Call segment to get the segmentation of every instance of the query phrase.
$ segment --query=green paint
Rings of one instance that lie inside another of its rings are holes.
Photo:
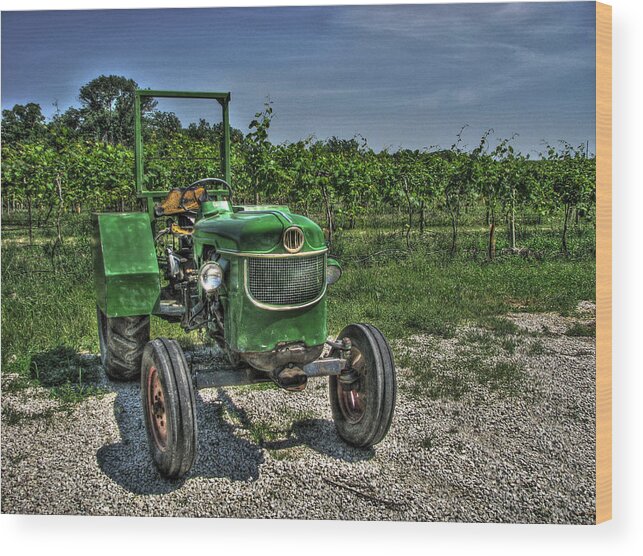
[[[160,293],[159,270],[149,217],[144,213],[104,213],[92,215],[93,227],[94,277],[98,305],[108,317],[132,316],[151,313],[159,298]]]
[[[305,241],[302,251],[318,251],[326,248],[324,236],[320,227],[311,220],[303,216],[293,214],[283,208],[254,210],[254,207],[245,207],[245,210],[240,210],[236,212],[218,212],[209,218],[205,218],[196,223],[193,237],[196,245],[212,245],[220,249],[238,253],[271,254],[287,253],[281,243],[282,234],[286,228],[294,226],[301,228],[305,236]],[[197,246],[197,254],[202,251]]]
[[[225,331],[226,341],[234,350],[242,352],[262,352],[274,350],[279,342],[304,342],[308,347],[323,344],[327,337],[327,306],[325,297],[313,306],[285,311],[274,311],[256,307],[245,292],[243,278],[245,261],[240,257],[232,257],[229,271],[227,297],[224,301],[225,313]]]
[[[225,319],[224,323],[226,343],[236,351],[260,352],[273,350],[281,342],[303,342],[309,346],[319,345],[327,339],[327,312],[325,295],[318,303],[308,307],[283,311],[265,309],[254,305],[246,293],[244,285],[244,267],[246,256],[250,254],[269,254],[274,255],[287,254],[281,242],[284,229],[295,225],[304,231],[305,240],[302,252],[314,253],[326,249],[323,233],[319,226],[304,216],[292,214],[286,206],[234,207],[234,212],[221,202],[203,204],[202,211],[214,214],[197,222],[193,236],[196,261],[201,265],[203,251],[206,246],[213,246],[218,250],[225,250],[224,258],[230,261],[225,283],[226,296],[222,296]]]
[[[296,257],[304,253],[313,254],[326,251],[325,238],[320,227],[308,218],[291,213],[288,207],[276,205],[234,206],[223,198],[227,190],[209,190],[210,199],[201,205],[192,237],[196,266],[203,265],[203,252],[206,247],[213,247],[223,256],[222,265],[227,268],[220,296],[223,307],[226,344],[234,350],[244,352],[262,352],[274,350],[279,343],[302,342],[310,347],[325,343],[327,335],[327,308],[325,295],[314,304],[307,307],[275,310],[257,306],[245,290],[244,274],[248,256],[261,255]],[[230,164],[229,93],[197,93],[147,90],[135,92],[135,142],[136,188],[138,197],[146,199],[148,213],[114,214],[94,214],[94,275],[98,304],[109,317],[151,314],[159,307],[160,289],[159,270],[150,219],[154,218],[154,204],[168,192],[147,190],[145,186],[141,121],[141,101],[142,97],[195,98],[211,99],[220,102],[223,112],[224,137],[221,154],[222,166],[226,181],[230,183]],[[283,246],[283,233],[289,227],[299,227],[304,233],[304,244],[299,254],[289,254]]]

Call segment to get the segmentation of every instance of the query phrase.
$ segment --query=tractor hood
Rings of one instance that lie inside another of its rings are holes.
[[[292,214],[286,209],[251,209],[245,208],[236,212],[224,212],[201,220],[195,225],[194,238],[200,243],[213,245],[218,249],[234,252],[245,253],[285,253],[282,243],[283,231],[290,227],[299,227],[304,232],[305,240],[302,251],[313,251],[322,249],[326,247],[323,233],[320,227],[312,221],[304,216]]]

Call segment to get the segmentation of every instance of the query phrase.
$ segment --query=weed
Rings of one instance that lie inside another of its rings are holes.
[[[517,385],[523,375],[523,370],[516,362],[501,361],[494,364],[480,365],[475,371],[479,383],[488,387],[492,390],[498,390],[510,394],[515,394]]]
[[[521,332],[520,328],[513,322],[505,318],[493,317],[488,317],[482,321],[483,326],[489,329],[494,335],[499,336],[517,335]]]
[[[72,384],[68,382],[60,386],[52,387],[49,392],[51,397],[60,401],[64,409],[71,410],[76,405],[89,397],[101,397],[109,391],[107,389],[91,385],[81,384]]]
[[[435,433],[432,433],[422,439],[420,443],[421,447],[425,449],[430,450],[435,446],[435,443],[437,436]]]
[[[575,323],[571,326],[565,331],[565,335],[573,337],[596,337],[596,325],[594,320],[590,323],[585,324],[583,323]]]
[[[86,358],[81,356],[74,350],[66,346],[60,345],[51,350],[35,354],[31,359],[31,365],[32,377],[44,386],[58,386],[70,383],[82,384],[88,381],[95,380],[97,375],[97,364],[94,358]]]
[[[269,423],[259,421],[251,424],[248,430],[254,442],[260,446],[262,446],[267,442],[275,441],[283,435],[283,431],[275,428]]]
[[[520,343],[515,337],[508,337],[502,340],[501,344],[503,348],[509,355],[514,355],[516,348]]]
[[[527,351],[529,356],[539,356],[545,354],[546,350],[542,340],[538,339],[531,343]]]

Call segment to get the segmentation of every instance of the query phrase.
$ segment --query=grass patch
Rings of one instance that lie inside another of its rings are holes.
[[[475,371],[478,382],[486,386],[492,390],[499,390],[505,393],[513,394],[517,392],[517,387],[523,377],[523,370],[517,363],[513,362],[502,361],[491,364],[483,364],[476,367]]]
[[[49,419],[61,409],[49,408],[38,413],[27,413],[16,410],[12,408],[7,408],[3,407],[2,412],[2,423],[5,425],[16,425],[25,422],[37,421],[44,419]]]
[[[469,347],[473,346],[479,354],[492,355],[497,351],[497,343],[495,337],[491,334],[484,330],[475,329],[471,330],[467,330],[458,341],[459,344]]]
[[[50,389],[50,395],[61,403],[65,409],[70,410],[79,403],[90,397],[101,397],[109,391],[105,388],[84,384],[78,384],[66,383],[61,386],[57,386]]]
[[[59,401],[68,410],[89,397],[103,395],[106,390],[93,384],[97,379],[100,369],[97,357],[88,356],[83,357],[67,346],[59,346],[51,350],[36,354],[31,359],[30,369],[32,377],[37,384],[47,388],[50,396]]]
[[[521,333],[521,329],[513,322],[505,318],[493,317],[486,317],[481,324],[491,331],[491,333],[498,337],[512,335],[517,335]]]
[[[514,354],[517,347],[520,345],[520,341],[513,337],[508,337],[503,339],[501,343],[502,348],[510,355]]]
[[[575,323],[566,330],[564,334],[571,337],[596,337],[596,326],[595,321],[591,321],[593,322],[587,324],[581,323]]]
[[[272,423],[259,421],[251,423],[248,430],[254,442],[263,447],[265,443],[275,441],[284,436],[284,431],[280,429],[275,428]]]
[[[65,346],[59,346],[51,350],[36,354],[31,359],[31,376],[44,386],[59,386],[72,383],[80,384],[97,379],[98,365],[95,358],[88,358],[80,356],[75,350]]]
[[[429,334],[446,338],[454,337],[456,327],[464,322],[479,323],[497,336],[520,334],[517,324],[498,316],[515,309],[513,300],[519,299],[525,311],[572,311],[581,299],[594,299],[595,275],[595,264],[593,260],[571,261],[561,260],[536,262],[512,258],[491,264],[481,264],[456,258],[447,262],[417,254],[401,261],[385,263],[375,269],[365,266],[347,267],[341,280],[330,289],[329,302],[329,323],[331,331],[336,333],[349,322],[370,322],[382,330],[389,339],[403,338],[416,334]]]
[[[448,363],[438,366],[429,358],[417,356],[413,356],[405,362],[404,366],[412,370],[413,374],[412,385],[409,390],[409,394],[415,397],[427,397],[434,400],[441,399],[460,400],[470,389],[467,378],[468,370],[458,362],[454,365]]]
[[[430,450],[434,448],[437,437],[434,432],[425,437],[421,440],[420,445],[423,449]]]
[[[546,353],[546,349],[542,341],[543,340],[538,339],[530,344],[527,352],[529,356],[538,356],[542,355]]]
[[[427,395],[432,399],[441,399],[460,400],[470,389],[468,383],[464,375],[459,373],[454,375],[450,374],[439,375],[427,386],[426,391]]]

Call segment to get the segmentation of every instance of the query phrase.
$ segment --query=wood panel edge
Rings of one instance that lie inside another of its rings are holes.
[[[597,524],[611,519],[612,515],[612,286],[612,211],[611,200],[612,178],[612,6],[596,2],[596,200],[596,242],[597,247],[596,286],[596,305],[597,309],[596,338],[596,511],[595,519]]]

